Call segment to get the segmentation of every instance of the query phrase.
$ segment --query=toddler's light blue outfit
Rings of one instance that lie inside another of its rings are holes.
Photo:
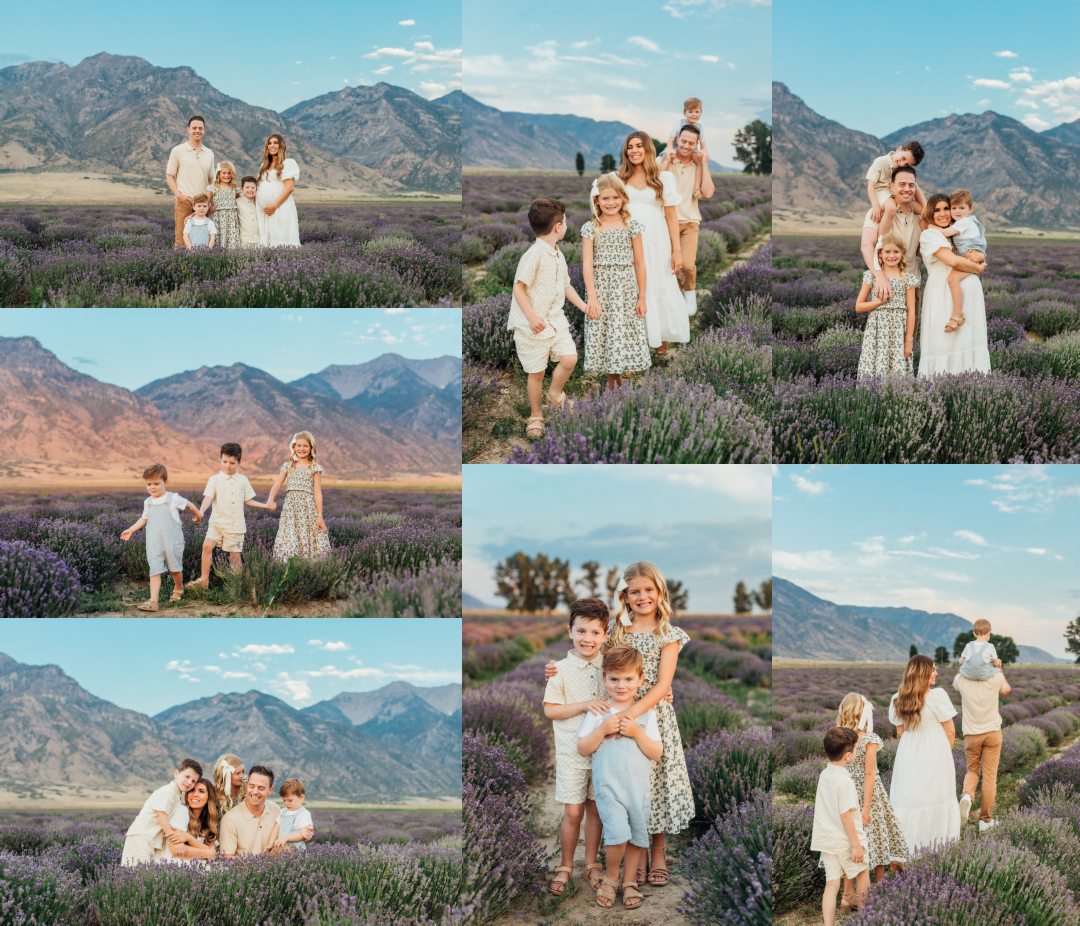
[[[635,846],[647,848],[650,844],[648,825],[651,809],[651,775],[652,761],[642,753],[636,741],[629,737],[605,739],[592,757],[592,774],[597,807],[603,825],[605,845],[619,845],[628,841]],[[651,709],[636,719],[637,724],[644,728],[648,737],[659,742],[661,738],[655,711]],[[609,715],[598,716],[588,713],[578,738],[593,732]]]
[[[988,679],[1000,671],[991,661],[998,658],[995,647],[988,642],[984,643],[973,641],[966,645],[961,655],[964,661],[959,670],[964,677],[973,680],[984,680]]]
[[[962,255],[971,250],[976,250],[986,255],[987,245],[984,228],[979,220],[973,215],[969,215],[953,224],[958,230],[958,234],[954,237],[958,254]]]
[[[188,504],[187,500],[171,492],[166,492],[164,503],[156,504],[149,498],[144,503],[143,517],[147,520],[146,529],[146,545],[150,576],[166,573],[182,572],[183,553],[185,544],[182,526],[179,519],[179,514]]]
[[[210,236],[217,235],[217,228],[215,223],[208,217],[202,219],[192,216],[187,220],[186,227],[191,245],[195,247],[208,247]]]
[[[306,826],[313,826],[311,814],[306,808],[302,807],[296,811],[291,811],[286,808],[282,810],[279,816],[279,838],[283,838],[297,833]],[[307,843],[302,840],[295,842],[288,843],[288,845],[297,851],[306,852]]]

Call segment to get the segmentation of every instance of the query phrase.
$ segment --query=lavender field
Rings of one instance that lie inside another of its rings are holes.
[[[855,380],[866,316],[854,312],[863,269],[857,238],[781,238],[774,243],[772,291],[772,351],[776,381],[776,404],[773,413],[773,453],[776,462],[892,463],[1075,462],[1080,459],[1080,243],[994,239],[987,272],[983,275],[992,373],[938,376],[933,380]],[[914,360],[917,371],[919,337],[916,331]]]
[[[391,307],[457,303],[461,293],[458,204],[426,203],[374,203],[366,204],[300,204],[300,248],[174,251],[172,206],[11,206],[0,208],[0,306],[219,307]]]
[[[904,871],[873,886],[863,910],[848,921],[859,926],[889,926],[896,923],[1076,923],[1080,911],[1067,891],[1080,884],[1080,742],[1074,742],[1080,730],[1080,675],[1074,666],[1009,666],[1005,670],[1013,692],[1002,700],[1003,737],[995,814],[999,826],[975,840],[973,827],[965,827],[961,841],[906,865]],[[776,802],[773,808],[774,869],[776,874],[773,898],[777,924],[794,925],[819,921],[824,874],[809,846],[817,778],[826,763],[822,742],[825,731],[835,723],[838,704],[850,690],[864,695],[875,704],[874,731],[886,741],[877,754],[877,770],[888,791],[898,742],[888,718],[888,704],[903,675],[903,665],[780,665],[774,675],[772,748]],[[958,737],[953,752],[959,797],[965,766],[961,717],[954,718]],[[960,711],[960,698],[950,685],[954,669],[943,665],[937,682]],[[963,906],[963,918],[954,917],[964,898],[978,899],[975,907]]]
[[[461,493],[418,490],[359,490],[326,488],[323,507],[333,552],[325,560],[276,562],[272,555],[280,512],[249,509],[242,573],[232,572],[221,549],[216,550],[209,591],[187,590],[181,602],[169,603],[163,594],[160,612],[196,617],[204,606],[233,605],[251,607],[255,616],[277,614],[279,608],[321,601],[338,617],[460,617]],[[30,496],[8,493],[0,497],[0,612],[6,617],[47,617],[128,611],[147,598],[148,566],[142,532],[125,545],[119,535],[140,517],[144,495],[135,493]],[[197,578],[208,520],[197,526],[185,515],[184,582]],[[178,489],[197,505],[202,495]]]

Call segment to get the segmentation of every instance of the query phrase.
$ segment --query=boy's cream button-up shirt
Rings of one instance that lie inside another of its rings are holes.
[[[165,839],[164,832],[161,828],[157,814],[163,811],[169,819],[177,809],[183,805],[183,795],[174,781],[153,792],[127,831],[126,836],[140,836],[146,838],[150,846],[155,849],[164,849]]]
[[[246,531],[244,503],[256,495],[246,476],[236,473],[230,476],[220,472],[209,478],[203,497],[212,501],[213,507],[210,523],[216,526],[220,531],[228,533],[242,533]]]
[[[527,297],[534,313],[548,322],[548,326],[538,334],[533,334],[523,309],[513,296],[508,319],[507,329],[521,329],[532,337],[544,339],[554,339],[559,331],[569,330],[569,323],[563,311],[566,288],[571,286],[565,257],[557,247],[553,247],[543,240],[537,239],[529,249],[520,258],[515,276],[515,282],[520,281],[524,283]]]
[[[590,661],[582,660],[572,649],[565,659],[556,663],[557,674],[548,680],[543,699],[544,703],[569,704],[607,698],[601,665],[602,657],[598,648],[597,655]],[[584,712],[569,718],[552,721],[558,761],[571,767],[591,769],[591,757],[579,755],[577,747],[579,732],[586,716]]]

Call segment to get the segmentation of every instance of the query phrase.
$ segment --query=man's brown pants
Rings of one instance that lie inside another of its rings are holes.
[[[980,765],[982,776],[982,801],[980,811],[980,820],[987,823],[991,822],[996,793],[996,782],[1002,743],[1002,734],[1000,730],[985,733],[964,735],[967,766],[962,791],[974,798],[980,775]]]
[[[693,292],[696,288],[696,257],[699,235],[699,224],[695,222],[678,224],[682,265],[680,285],[683,292]]]
[[[189,201],[176,201],[174,209],[175,231],[175,238],[174,249],[185,247],[183,239],[185,220],[194,213],[194,205]]]

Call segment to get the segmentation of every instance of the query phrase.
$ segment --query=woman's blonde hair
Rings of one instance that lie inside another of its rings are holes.
[[[220,179],[222,170],[228,170],[231,175],[231,181],[229,187],[236,191],[237,187],[237,175],[235,167],[231,162],[226,160],[219,163],[216,170],[214,180],[214,185],[220,188],[222,185]]]
[[[891,244],[899,249],[902,255],[897,268],[902,275],[907,270],[906,253],[906,244],[899,236],[894,233],[890,232],[882,236],[877,245],[877,249],[876,254],[879,266],[884,270],[884,263],[881,257],[881,252],[887,244]]]
[[[837,718],[837,725],[858,731],[865,703],[863,696],[857,693],[849,692],[844,698],[839,706]]]
[[[904,726],[909,730],[917,728],[920,722],[922,713],[931,685],[930,681],[935,669],[935,663],[930,657],[923,655],[916,655],[909,660],[895,701],[895,712]]]
[[[227,798],[225,784],[225,777],[223,769],[223,765],[227,764],[242,771],[246,770],[244,764],[237,756],[230,754],[224,754],[217,759],[214,765],[213,772],[213,785],[216,793],[216,797],[219,802],[224,802]]]
[[[299,439],[304,439],[309,443],[311,450],[309,458],[312,468],[317,464],[316,447],[315,440],[311,432],[305,430],[295,433],[290,443],[290,463],[295,464],[300,461],[295,451],[295,445]]]
[[[630,141],[636,138],[641,141],[644,149],[644,159],[642,163],[646,178],[647,187],[653,190],[658,200],[663,204],[663,185],[660,179],[660,170],[655,151],[655,147],[648,133],[640,131],[636,131],[629,134],[624,142],[621,155],[622,159],[618,173],[619,178],[625,182],[629,179],[634,170],[634,166],[627,157],[627,151]]]
[[[661,636],[669,632],[671,628],[670,618],[673,613],[667,584],[663,575],[655,565],[646,561],[640,561],[627,567],[623,574],[623,581],[627,583],[634,578],[646,578],[656,585],[658,592],[656,609],[657,619],[657,627],[654,633]],[[623,614],[632,615],[632,610],[628,603],[628,591],[625,587],[619,592],[618,599],[620,607],[615,620],[615,635],[612,641],[612,647],[620,645],[625,629],[621,621]]]
[[[284,137],[279,134],[275,133],[268,137],[264,145],[264,150],[262,164],[259,173],[259,181],[272,170],[277,171],[277,176],[280,181],[281,174],[286,156],[286,143]],[[277,139],[278,143],[278,152],[272,159],[269,153],[268,146],[270,139]]]
[[[621,179],[613,175],[608,174],[600,177],[596,182],[597,186],[597,193],[592,198],[591,205],[594,218],[598,222],[602,215],[599,205],[599,196],[602,191],[608,189],[615,190],[623,200],[619,213],[624,223],[628,226],[631,219],[630,213],[628,208],[629,198],[626,188]]]

